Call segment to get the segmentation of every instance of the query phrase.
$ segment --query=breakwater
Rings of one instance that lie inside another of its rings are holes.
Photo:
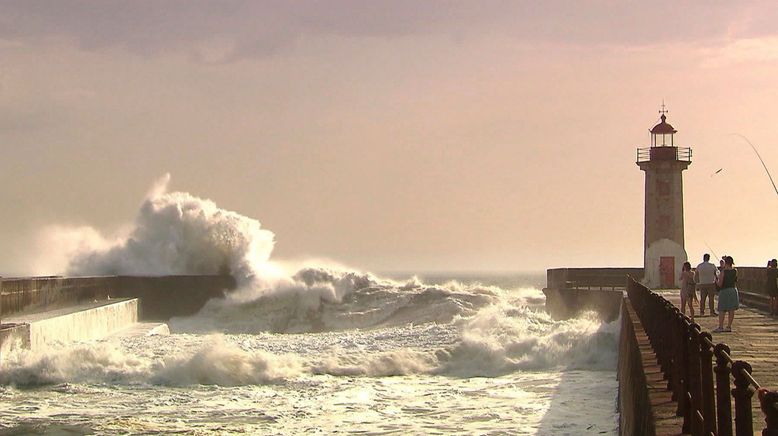
[[[39,350],[52,344],[101,338],[142,321],[166,321],[172,317],[192,315],[201,309],[209,299],[225,297],[225,293],[236,288],[235,278],[227,275],[205,276],[172,276],[150,277],[124,276],[78,277],[36,277],[3,279],[0,291],[0,352],[6,352],[17,347]]]
[[[0,340],[0,346],[8,343],[8,347],[2,346],[5,351],[18,347],[34,350],[43,350],[52,345],[99,339],[130,326],[135,325],[138,321],[138,299],[115,299],[89,303],[58,309],[41,312],[16,314],[7,319],[8,323],[0,331],[6,334]]]
[[[595,311],[605,320],[612,321],[618,318],[621,308],[623,292],[626,286],[627,277],[643,277],[643,268],[557,268],[547,270],[547,286],[543,290],[546,297],[546,310],[555,318],[562,319],[574,317],[585,311]]]
[[[120,298],[139,298],[139,318],[145,320],[166,320],[175,316],[185,316],[195,314],[209,299],[224,297],[225,293],[236,289],[236,280],[228,275],[180,275],[153,277],[124,276],[74,277],[45,277],[11,278],[3,279],[0,294],[0,319],[22,312],[39,311],[49,311],[85,303]]]

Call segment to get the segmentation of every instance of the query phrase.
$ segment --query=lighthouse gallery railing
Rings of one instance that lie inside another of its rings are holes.
[[[674,161],[691,162],[692,154],[692,149],[688,147],[664,146],[652,147],[638,148],[636,160],[637,163],[652,161]]]

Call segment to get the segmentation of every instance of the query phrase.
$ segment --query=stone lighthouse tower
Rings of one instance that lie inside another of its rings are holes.
[[[682,264],[688,259],[684,246],[683,190],[682,173],[691,163],[692,150],[688,147],[680,147],[675,144],[674,135],[678,132],[667,121],[664,103],[661,112],[661,121],[650,130],[650,147],[637,148],[637,164],[645,174],[644,266],[644,282],[648,287],[659,288],[668,288],[678,286]]]

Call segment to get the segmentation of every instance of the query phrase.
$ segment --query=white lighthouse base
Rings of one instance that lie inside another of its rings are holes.
[[[660,239],[650,244],[645,252],[644,259],[644,269],[645,273],[643,281],[644,285],[652,289],[657,289],[678,288],[680,285],[680,277],[683,263],[688,260],[687,254],[683,246],[669,239]]]

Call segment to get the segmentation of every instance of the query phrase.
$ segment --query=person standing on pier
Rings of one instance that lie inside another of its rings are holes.
[[[694,274],[691,270],[691,265],[688,261],[683,263],[681,275],[681,309],[684,316],[686,307],[688,304],[691,320],[694,321],[694,305],[693,303],[696,296]]]
[[[697,265],[695,269],[695,278],[696,286],[700,293],[700,316],[705,316],[705,303],[707,297],[708,299],[710,312],[712,316],[718,315],[714,309],[714,298],[716,290],[716,285],[718,269],[710,261],[710,254],[706,253],[703,256],[703,262]]]
[[[718,278],[717,282],[720,288],[718,301],[719,319],[719,324],[717,329],[713,330],[713,333],[731,332],[735,312],[739,307],[739,298],[738,291],[736,287],[737,279],[737,271],[734,267],[734,259],[730,256],[724,256],[724,268]],[[727,315],[727,328],[723,326],[725,315]]]
[[[769,306],[771,315],[778,315],[778,260],[773,259],[768,262],[766,273],[766,280],[765,289],[766,293],[770,298],[770,302]]]

